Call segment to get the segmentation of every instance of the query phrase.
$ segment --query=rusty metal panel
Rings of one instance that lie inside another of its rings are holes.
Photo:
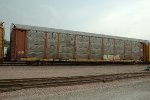
[[[40,58],[44,58],[45,55],[44,54],[45,40],[45,33],[41,31],[37,31],[31,30],[32,31],[28,31],[27,36],[27,57],[33,57]]]
[[[102,50],[101,46],[102,48],[102,38],[96,37],[91,37],[91,59],[101,59],[102,57],[102,53],[101,55]]]
[[[45,32],[45,41],[44,54],[44,58],[47,59],[48,57],[48,34],[49,33]]]
[[[120,59],[121,60],[125,59],[124,58],[124,40],[118,39],[116,39],[115,42],[115,54],[116,56],[117,54]]]
[[[124,53],[125,58],[123,59],[128,60],[132,60],[132,41],[130,41],[126,40],[125,43],[125,55]]]
[[[76,51],[77,55],[77,59],[88,59],[89,51],[88,52],[89,44],[89,37],[84,35],[78,35],[77,33],[77,50]]]
[[[61,59],[73,59],[74,51],[74,35],[66,33],[61,33],[60,36],[60,48],[59,55]]]
[[[4,23],[0,22],[0,60],[2,60],[4,56],[4,29],[3,24]]]
[[[144,44],[142,43],[140,43],[140,52],[141,58],[145,59],[144,58]]]
[[[140,60],[140,43],[136,41],[132,41],[132,59],[136,61],[136,60]]]
[[[57,55],[58,52],[57,50],[58,44],[58,34],[57,33],[49,32],[48,35],[48,58],[53,58],[53,59],[57,58],[58,53]]]
[[[104,38],[103,42],[104,48],[104,55],[114,55],[114,40],[111,38]]]
[[[76,47],[77,41],[77,36],[78,35],[74,34],[74,48],[73,52],[74,50],[73,59],[76,59],[76,54],[77,56],[76,50],[77,52],[77,45]]]
[[[58,40],[57,42],[58,38],[57,40],[58,36],[57,38],[57,33],[50,32],[49,34],[48,32],[48,57],[51,58],[56,58],[57,50],[57,44]]]

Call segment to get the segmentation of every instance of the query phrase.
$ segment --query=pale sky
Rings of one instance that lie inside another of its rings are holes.
[[[150,40],[150,0],[0,0],[0,21],[4,21],[5,23],[6,33],[5,38],[9,40],[10,32],[10,27],[11,23],[13,23],[31,25],[46,27],[62,29],[79,31],[90,32],[100,34],[111,35],[127,37],[134,38],[145,39]]]

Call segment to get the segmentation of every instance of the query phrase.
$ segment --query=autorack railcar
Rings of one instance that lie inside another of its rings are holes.
[[[11,36],[10,38],[11,42],[10,46],[11,52],[11,61],[16,61],[37,62],[48,62],[59,61],[80,62],[147,62],[148,60],[147,52],[150,51],[147,49],[148,45],[148,41],[146,40],[142,40],[138,39],[121,37],[98,34],[85,32],[81,32],[61,29],[49,28],[34,26],[16,24],[12,24],[11,29]]]

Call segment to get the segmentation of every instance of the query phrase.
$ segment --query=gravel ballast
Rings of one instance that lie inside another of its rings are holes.
[[[97,66],[0,66],[0,79],[13,79],[28,78],[32,78],[55,77],[60,77],[77,76],[96,75],[106,74],[110,74],[127,73],[140,72],[144,70],[147,66],[145,65],[99,65]]]

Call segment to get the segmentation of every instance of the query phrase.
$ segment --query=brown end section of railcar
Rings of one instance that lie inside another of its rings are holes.
[[[2,61],[4,56],[4,31],[3,22],[1,22],[0,25],[0,61]]]
[[[150,44],[149,42],[146,46],[146,62],[149,63],[150,63]]]
[[[146,62],[147,57],[145,56],[147,55],[146,52],[147,52],[146,47],[146,43],[140,43],[140,52],[141,60],[145,62]]]
[[[10,40],[11,44],[11,48],[10,46],[11,50],[11,58],[12,62],[13,60],[17,60],[18,58],[22,58],[26,57],[27,43],[27,31],[29,30],[19,29],[14,26],[12,29],[11,34]]]

